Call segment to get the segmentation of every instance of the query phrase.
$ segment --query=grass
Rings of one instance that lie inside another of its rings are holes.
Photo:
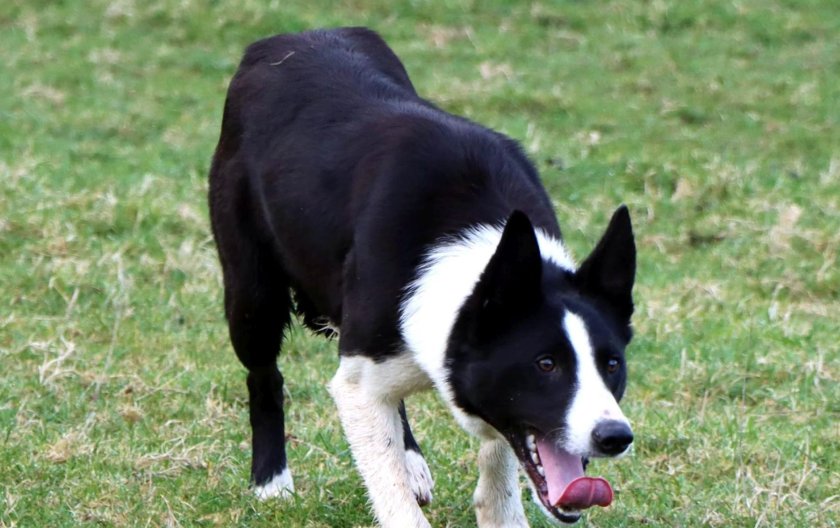
[[[591,248],[618,202],[631,206],[639,247],[637,336],[629,352],[631,379],[624,407],[639,437],[634,456],[616,463],[593,463],[620,491],[614,506],[587,514],[581,526],[833,527],[840,525],[840,356],[836,339],[840,303],[840,13],[832,3],[817,0],[518,2],[350,0],[320,5],[302,0],[225,2],[183,0],[58,2],[41,0],[4,0],[0,10],[0,366],[0,526],[368,526],[374,522],[324,386],[337,366],[335,344],[293,329],[281,362],[287,382],[290,459],[300,494],[290,504],[259,503],[247,489],[249,455],[244,374],[230,349],[222,316],[220,275],[206,217],[206,172],[217,135],[226,85],[245,45],[263,35],[323,26],[363,24],[379,30],[403,59],[419,91],[445,107],[520,139],[542,172],[570,246],[580,258]],[[436,498],[426,511],[434,526],[474,526],[470,497],[476,481],[476,442],[460,431],[433,394],[410,399],[408,408],[436,479]],[[533,526],[548,526],[528,500]]]

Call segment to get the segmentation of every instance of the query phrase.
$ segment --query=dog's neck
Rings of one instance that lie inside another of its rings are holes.
[[[471,423],[475,420],[467,416],[455,405],[449,384],[445,355],[450,334],[465,301],[470,296],[499,244],[504,226],[488,225],[479,225],[468,228],[458,235],[442,240],[429,250],[418,269],[416,279],[407,287],[405,299],[401,307],[400,327],[403,338],[415,362],[425,372],[448,403],[456,417],[466,429],[479,434],[486,424]],[[574,271],[576,266],[571,256],[561,241],[537,229],[536,234],[543,259],[563,269]]]

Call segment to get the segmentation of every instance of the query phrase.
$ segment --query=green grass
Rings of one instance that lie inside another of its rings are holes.
[[[620,491],[612,508],[589,512],[581,526],[819,527],[840,525],[840,355],[837,342],[840,284],[840,14],[834,2],[817,0],[521,2],[350,0],[318,6],[303,0],[220,2],[169,0],[78,1],[6,0],[0,5],[0,486],[0,526],[366,526],[374,522],[324,386],[337,366],[336,345],[294,329],[280,363],[286,375],[291,463],[300,495],[288,504],[259,503],[247,489],[249,454],[244,372],[231,352],[222,315],[220,274],[206,216],[206,172],[218,132],[224,92],[245,44],[265,35],[320,26],[367,25],[379,30],[403,59],[419,91],[446,108],[498,129],[521,141],[542,172],[568,241],[578,257],[586,255],[620,201],[631,206],[639,249],[637,336],[628,352],[632,376],[624,405],[638,436],[635,454],[626,460],[593,463]],[[433,394],[423,394],[407,402],[437,482],[435,500],[426,510],[433,526],[474,526],[470,497],[476,482],[476,442],[459,429]],[[527,499],[533,526],[548,526]]]

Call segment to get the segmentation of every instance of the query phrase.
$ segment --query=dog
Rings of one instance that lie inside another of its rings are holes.
[[[519,485],[519,469],[526,475],[535,501],[550,518],[573,524],[587,507],[610,504],[614,494],[607,480],[583,474],[588,457],[617,457],[631,449],[633,430],[618,405],[626,386],[625,348],[631,340],[636,251],[628,208],[618,207],[593,252],[577,267],[563,243],[554,209],[534,167],[515,140],[447,112],[418,96],[401,61],[375,32],[363,28],[342,28],[281,35],[254,42],[246,51],[227,93],[220,136],[209,175],[209,207],[223,275],[225,312],[232,345],[247,374],[252,442],[251,480],[259,497],[287,497],[295,491],[286,456],[282,376],[275,362],[293,313],[317,333],[338,334],[339,366],[328,387],[379,524],[398,528],[430,526],[420,507],[432,499],[433,478],[409,427],[404,401],[411,393],[434,387],[462,427],[480,439],[478,484],[473,497],[479,527],[527,526]]]

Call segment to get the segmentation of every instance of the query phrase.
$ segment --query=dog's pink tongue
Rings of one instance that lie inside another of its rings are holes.
[[[613,500],[613,491],[609,483],[601,477],[585,477],[581,456],[573,455],[557,447],[555,443],[542,440],[537,440],[537,448],[543,468],[548,489],[548,497],[550,504],[566,509],[575,510],[581,510],[596,505],[607,507]]]
[[[608,481],[601,477],[580,477],[569,484],[555,505],[565,509],[580,510],[588,508],[595,505],[605,507],[610,505],[613,499],[613,491]]]

